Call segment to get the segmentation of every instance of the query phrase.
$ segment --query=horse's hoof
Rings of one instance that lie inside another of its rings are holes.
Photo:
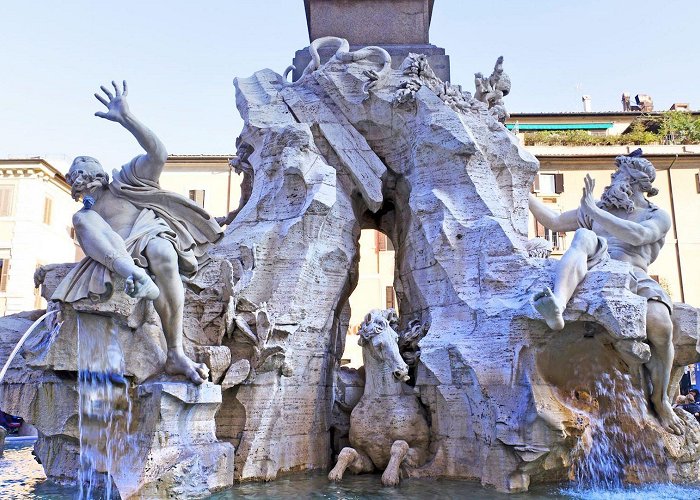
[[[382,483],[384,486],[393,487],[398,486],[400,481],[399,475],[395,473],[387,473],[385,472],[382,476]]]

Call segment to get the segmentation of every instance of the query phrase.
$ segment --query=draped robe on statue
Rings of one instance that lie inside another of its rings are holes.
[[[161,189],[158,182],[139,177],[134,170],[136,158],[119,170],[113,170],[113,179],[108,188],[114,196],[128,200],[141,210],[125,242],[127,251],[138,265],[143,268],[149,268],[148,260],[145,251],[147,244],[154,238],[162,238],[171,242],[178,255],[178,271],[185,281],[195,276],[201,264],[208,260],[207,251],[210,245],[216,243],[223,235],[223,230],[211,216],[194,202],[176,193]],[[71,270],[58,286],[51,299],[70,303],[88,297],[94,300],[105,300],[111,295],[113,288],[112,271],[90,257],[86,257]]]

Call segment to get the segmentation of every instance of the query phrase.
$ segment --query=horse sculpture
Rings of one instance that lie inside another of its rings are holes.
[[[399,336],[392,326],[396,324],[396,312],[392,309],[382,311],[373,309],[366,317],[359,330],[359,345],[363,347],[363,356],[366,378],[363,395],[352,411],[350,418],[349,441],[352,446],[343,448],[339,454],[337,463],[328,476],[331,481],[340,481],[346,469],[355,474],[383,469],[382,482],[385,486],[397,486],[400,480],[402,467],[416,467],[424,464],[428,456],[429,430],[424,410],[413,388],[405,383],[409,380],[408,366],[401,357],[398,345]]]

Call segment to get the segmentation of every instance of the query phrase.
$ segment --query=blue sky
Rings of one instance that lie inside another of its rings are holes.
[[[137,144],[120,126],[92,116],[101,107],[92,94],[113,79],[126,79],[130,85],[130,104],[133,111],[162,138],[171,153],[194,154],[228,154],[242,125],[235,107],[234,76],[247,76],[266,66],[280,72],[291,62],[295,51],[309,45],[302,0],[152,0],[112,2],[80,0],[1,0],[0,13],[0,157],[23,156],[72,157],[82,153],[98,157],[106,167],[115,168],[140,152]],[[698,0],[490,0],[436,0],[431,29],[431,42],[446,49],[452,60],[452,81],[472,91],[474,71],[490,72],[497,55],[505,56],[505,66],[514,84],[506,103],[511,112],[581,110],[581,94],[592,95],[593,110],[619,110],[621,91],[652,94],[657,109],[668,109],[673,102],[690,102],[692,109],[700,109],[700,45],[697,34],[700,6]]]

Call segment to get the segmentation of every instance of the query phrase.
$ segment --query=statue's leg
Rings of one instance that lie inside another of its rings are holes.
[[[355,474],[366,472],[370,472],[374,470],[374,465],[370,458],[363,452],[350,447],[345,447],[340,451],[336,464],[330,472],[327,478],[332,481],[341,481],[346,469]]]
[[[156,285],[144,270],[136,265],[126,249],[124,239],[112,229],[106,221],[95,211],[88,209],[82,209],[75,214],[72,219],[78,241],[85,254],[127,280],[126,285],[126,291],[130,296],[138,298],[143,297],[153,300],[160,294]]]
[[[387,466],[382,476],[382,484],[385,486],[397,486],[400,481],[400,467],[409,452],[409,446],[407,442],[403,440],[395,440],[391,447],[391,457]]]
[[[185,355],[183,348],[183,328],[184,288],[178,269],[178,255],[170,242],[161,238],[155,238],[148,242],[145,252],[149,263],[149,268],[154,276],[156,284],[161,292],[154,304],[161,321],[167,345],[167,356],[165,369],[167,373],[175,375],[184,375],[193,382],[197,384],[203,383],[208,377],[207,365],[195,363]]]
[[[647,337],[651,350],[651,360],[644,365],[649,369],[652,382],[652,390],[651,399],[658,417],[665,429],[676,434],[683,434],[682,422],[675,414],[671,406],[667,393],[674,354],[674,347],[672,342],[673,326],[668,308],[661,302],[650,299],[647,303],[647,314],[646,321]]]
[[[595,254],[598,244],[597,234],[587,229],[581,228],[576,231],[570,247],[556,265],[553,292],[548,287],[533,297],[533,305],[544,318],[548,326],[553,330],[561,330],[564,326],[563,313],[569,300],[577,287],[586,275],[588,268],[588,259]]]

